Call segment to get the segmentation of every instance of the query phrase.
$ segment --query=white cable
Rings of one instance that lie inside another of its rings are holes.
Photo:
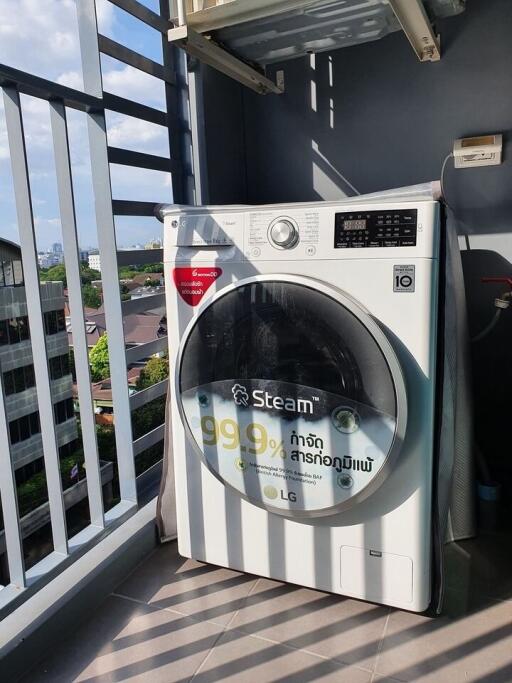
[[[453,154],[451,151],[445,158],[442,165],[440,177],[440,183],[442,196],[446,205],[451,209],[453,213],[455,213],[454,209],[449,203],[446,197],[444,186],[444,175],[447,163],[450,158],[453,158]]]

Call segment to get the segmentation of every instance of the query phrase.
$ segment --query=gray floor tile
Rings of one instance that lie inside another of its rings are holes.
[[[231,628],[238,629],[339,661],[368,668],[373,667],[389,609],[358,601],[264,579],[260,579],[255,589],[247,599],[231,624]],[[261,595],[272,593],[272,600],[261,600]]]
[[[231,631],[227,631],[219,640],[193,679],[192,683],[229,683],[307,683],[311,681],[318,683],[370,683],[371,673],[352,666],[334,662],[301,651],[291,650],[279,644]]]
[[[122,584],[116,590],[116,594],[133,598],[159,608],[169,608],[202,620],[207,620],[223,625],[227,624],[255,584],[256,577],[227,569],[213,566],[180,557],[177,551],[177,545],[173,543],[161,547]]]
[[[389,618],[377,663],[377,670],[379,674],[395,677],[403,681],[444,682],[456,683],[460,681],[512,681],[512,602],[493,601],[485,608],[458,619],[443,617],[433,619],[401,611],[394,611]]]
[[[187,681],[194,673],[222,632],[222,628],[209,623],[199,623],[187,617],[168,611],[160,610],[117,597],[109,597],[94,618],[81,627],[66,641],[61,642],[56,652],[23,679],[23,683],[111,683],[125,681],[135,682],[166,683]]]

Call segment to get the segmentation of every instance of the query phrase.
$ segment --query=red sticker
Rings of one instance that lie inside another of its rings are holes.
[[[187,267],[179,267],[173,269],[173,278],[178,291],[184,301],[191,306],[196,306],[213,283],[219,278],[222,273],[222,268],[217,268],[197,267],[193,268]]]

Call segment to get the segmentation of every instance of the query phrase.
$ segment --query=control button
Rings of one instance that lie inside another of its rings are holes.
[[[416,240],[413,238],[401,238],[400,241],[400,246],[415,246],[416,244]]]
[[[308,256],[312,256],[316,254],[316,249],[313,245],[309,245],[306,249],[306,253]]]
[[[250,254],[251,257],[259,257],[261,253],[261,252],[260,248],[256,247],[255,247],[251,249]]]
[[[269,238],[272,244],[278,248],[287,249],[294,247],[297,243],[299,239],[299,234],[295,225],[290,220],[282,219],[271,224],[269,231]]]
[[[398,240],[394,239],[388,239],[384,240],[384,246],[387,247],[394,247],[398,246]]]
[[[401,234],[402,236],[406,236],[413,235],[414,233],[414,228],[412,227],[402,227],[401,230]]]

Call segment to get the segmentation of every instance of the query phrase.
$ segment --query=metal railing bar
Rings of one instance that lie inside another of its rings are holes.
[[[170,156],[181,166],[182,173],[174,175],[172,181],[173,201],[177,203],[194,204],[194,172],[191,147],[190,114],[188,95],[188,79],[192,73],[188,73],[186,53],[169,44],[167,34],[162,34],[162,50],[164,67],[172,71],[175,75],[175,88],[165,82],[165,90],[166,106],[169,118],[168,135]],[[171,24],[169,0],[159,0],[160,15]]]
[[[54,548],[56,552],[67,555],[68,551],[65,514],[59,460],[59,454],[55,427],[43,315],[32,206],[20,100],[18,91],[13,88],[4,88],[4,103],[16,207],[24,273],[25,287],[28,294],[26,300],[29,320],[39,411],[50,512]]]
[[[121,498],[136,502],[136,494],[134,456],[131,437],[132,432],[128,389],[123,322],[123,311],[121,305],[118,276],[117,252],[114,219],[112,212],[112,203],[105,122],[104,115],[88,115],[88,128],[93,184],[103,289],[103,294],[108,340],[112,394],[115,413],[115,427],[118,468]]]
[[[166,394],[168,387],[168,379],[165,379],[149,387],[134,394],[130,398],[131,409],[133,410],[147,403]]]
[[[103,103],[104,108],[112,111],[143,120],[148,122],[167,127],[169,121],[169,117],[167,113],[158,109],[132,101],[109,92],[104,92]]]
[[[0,450],[0,494],[2,509],[10,583],[21,589],[26,585],[21,527],[17,502],[16,483],[9,445],[10,441],[7,415],[4,397],[3,383],[0,379],[0,443],[5,445]]]
[[[108,149],[108,158],[110,163],[125,165],[150,170],[155,170],[164,172],[179,173],[180,168],[175,161],[167,157],[163,157],[155,155],[109,146]]]
[[[145,450],[154,445],[163,439],[165,434],[165,429],[166,425],[162,424],[149,432],[140,437],[133,442],[133,446],[135,455],[136,456]]]
[[[76,5],[80,49],[84,88],[87,93],[99,98],[103,99],[103,89],[100,57],[97,28],[96,0],[80,0]]]
[[[166,32],[169,28],[169,24],[161,16],[135,0],[110,0],[111,3],[117,6],[143,22],[160,32]]]
[[[73,333],[74,357],[80,409],[80,416],[84,454],[87,477],[87,489],[91,524],[102,528],[104,524],[101,477],[96,436],[96,429],[88,355],[88,349],[81,291],[81,279],[72,176],[71,171],[66,113],[63,105],[58,102],[50,102],[50,112],[62,232],[63,246],[66,270],[71,322]]]
[[[100,52],[170,84],[175,84],[175,76],[173,71],[154,61],[132,50],[101,34],[98,34],[98,39]]]
[[[155,294],[135,299],[128,300],[122,302],[122,312],[123,316],[136,313],[150,311],[165,307],[165,293]]]
[[[7,87],[16,87],[19,93],[29,95],[43,100],[57,99],[63,101],[65,106],[83,111],[101,111],[104,105],[101,99],[80,91],[13,68],[4,64],[0,64],[0,86]]]
[[[105,118],[104,114],[94,113],[87,116],[89,148],[91,162],[93,191],[95,200],[95,211],[102,276],[104,305],[109,353],[112,395],[115,414],[114,428],[115,432],[120,493],[123,500],[136,503],[137,498],[131,417],[127,379],[127,371],[123,323],[118,276],[117,253],[114,218],[112,211],[112,198]],[[95,0],[81,0],[77,5],[77,13],[84,84],[86,91],[102,97],[102,82]]]
[[[155,209],[158,203],[141,201],[125,200],[113,200],[112,204],[114,215],[123,216],[146,216],[155,217]]]
[[[126,356],[128,364],[130,364],[142,359],[147,358],[154,354],[167,349],[168,345],[168,337],[166,336],[131,348],[126,350]]]

